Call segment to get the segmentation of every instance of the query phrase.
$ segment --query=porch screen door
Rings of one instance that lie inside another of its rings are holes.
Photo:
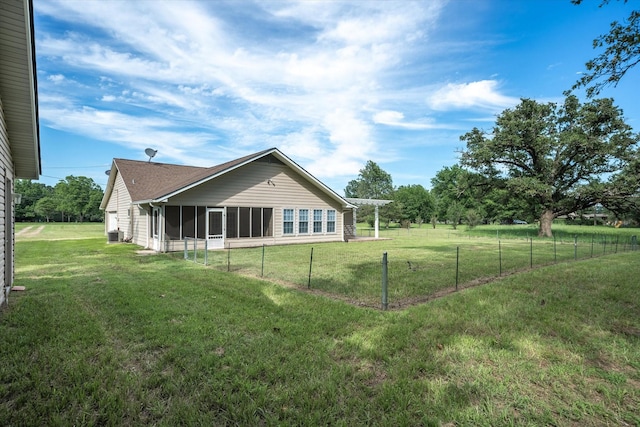
[[[161,237],[160,232],[161,223],[160,222],[160,207],[154,207],[152,211],[152,219],[151,223],[153,244],[153,250],[160,251],[161,246],[160,237]]]
[[[209,249],[217,249],[224,248],[225,223],[224,220],[224,209],[218,208],[212,208],[207,210],[207,245]]]

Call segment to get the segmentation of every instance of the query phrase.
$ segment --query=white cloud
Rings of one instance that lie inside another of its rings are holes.
[[[100,140],[107,140],[127,147],[142,150],[147,147],[155,147],[166,158],[178,159],[186,163],[204,166],[210,166],[209,162],[198,154],[198,150],[211,141],[211,136],[200,133],[187,133],[181,129],[177,129],[173,123],[167,120],[160,119],[135,117],[113,111],[107,111],[86,107],[75,110],[61,110],[46,104],[41,106],[40,112],[47,126],[59,130],[77,133]]]
[[[60,74],[55,74],[47,77],[47,81],[48,80],[56,84],[63,82],[65,79],[64,75]]]
[[[424,46],[445,2],[277,2],[252,5],[248,14],[261,24],[246,20],[241,28],[226,18],[234,13],[233,8],[246,9],[246,4],[228,3],[224,15],[213,2],[74,2],[54,0],[36,3],[37,12],[74,25],[74,32],[41,32],[38,52],[49,60],[41,66],[55,70],[57,65],[90,79],[82,82],[89,88],[58,107],[53,102],[40,109],[44,121],[54,128],[125,146],[157,148],[167,158],[197,165],[207,161],[196,153],[223,148],[228,155],[277,146],[293,158],[304,160],[309,171],[319,177],[356,175],[366,160],[382,155],[375,124],[414,130],[440,127],[422,113],[406,113],[419,119],[406,120],[403,113],[391,110],[379,111],[378,104],[393,105],[407,97],[424,99],[423,91],[414,89],[426,83],[410,82],[399,88],[395,76],[417,47]],[[280,39],[275,41],[260,35],[263,25],[276,25]],[[305,29],[302,33],[289,33],[291,26]],[[151,118],[141,119],[136,116],[144,109]],[[200,130],[184,133],[190,125]],[[105,104],[119,112],[105,111]]]
[[[519,99],[503,95],[498,92],[498,82],[494,80],[484,80],[469,83],[455,84],[448,84],[431,95],[428,100],[430,107],[436,110],[467,109],[485,109],[499,111],[517,104]]]
[[[373,119],[374,123],[381,124],[393,127],[403,128],[409,130],[421,130],[443,128],[448,128],[448,126],[440,125],[433,123],[433,120],[424,120],[421,122],[404,122],[404,113],[389,110],[385,110],[374,114]]]

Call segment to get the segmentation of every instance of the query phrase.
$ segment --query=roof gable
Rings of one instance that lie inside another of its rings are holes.
[[[282,153],[276,147],[255,153],[208,168],[177,165],[121,159],[114,159],[109,180],[101,206],[104,209],[111,194],[115,180],[116,172],[120,174],[123,180],[131,198],[134,203],[153,202],[161,202],[190,189],[203,184],[220,176],[254,161],[277,162],[289,167],[301,175],[321,191],[339,202],[346,207],[353,207],[352,205]]]

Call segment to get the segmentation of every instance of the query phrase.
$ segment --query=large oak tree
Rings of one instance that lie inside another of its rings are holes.
[[[488,134],[476,128],[462,136],[461,140],[466,142],[466,150],[462,151],[460,163],[484,175],[503,177],[510,191],[528,199],[540,214],[539,236],[552,236],[551,225],[556,217],[591,207],[602,201],[607,194],[620,193],[614,186],[617,181],[619,185],[618,173],[632,161],[639,138],[625,122],[622,111],[614,105],[612,99],[596,99],[582,105],[575,96],[569,95],[562,104],[541,103],[525,98],[515,108],[506,110],[499,115],[492,131]]]

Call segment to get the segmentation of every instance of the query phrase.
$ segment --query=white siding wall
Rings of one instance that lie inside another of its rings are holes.
[[[0,99],[0,235],[2,243],[0,246],[0,305],[4,302],[6,296],[13,282],[13,244],[14,222],[12,204],[12,188],[7,188],[7,178],[13,184],[13,166],[5,120],[2,99]]]
[[[295,171],[284,165],[256,161],[170,199],[168,204],[175,205],[218,207],[274,207],[273,217],[274,237],[259,239],[251,238],[237,239],[226,239],[227,243],[231,242],[232,246],[284,243],[296,243],[326,241],[341,241],[343,226],[342,206],[332,198],[320,191]],[[324,209],[334,209],[336,213],[335,233],[296,235],[283,235],[282,213],[284,208],[305,209]],[[183,243],[174,242],[172,247]]]

